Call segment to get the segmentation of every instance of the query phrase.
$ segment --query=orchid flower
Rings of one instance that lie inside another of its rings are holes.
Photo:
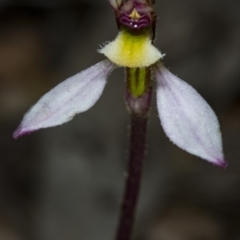
[[[108,0],[115,13],[119,33],[115,40],[107,44],[99,50],[99,53],[105,55],[106,59],[69,78],[58,85],[43,96],[25,115],[20,125],[14,133],[12,137],[17,138],[25,134],[44,128],[60,125],[71,120],[77,114],[88,110],[95,104],[102,94],[108,78],[111,72],[118,67],[125,67],[127,75],[127,87],[126,100],[130,111],[142,116],[148,115],[148,111],[147,107],[150,101],[152,84],[152,79],[156,79],[157,107],[161,124],[166,134],[173,143],[184,150],[190,153],[200,157],[212,163],[223,167],[227,166],[223,155],[221,134],[218,120],[214,112],[208,104],[199,94],[194,88],[171,73],[162,63],[163,54],[154,46],[156,16],[154,12],[152,0]]]

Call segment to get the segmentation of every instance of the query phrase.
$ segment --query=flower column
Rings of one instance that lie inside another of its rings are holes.
[[[126,103],[131,116],[130,144],[129,147],[129,158],[125,190],[122,205],[120,219],[116,239],[119,240],[130,240],[132,235],[133,228],[138,197],[140,188],[142,167],[145,151],[147,124],[147,120],[150,107],[152,90],[151,65],[161,58],[161,53],[151,44],[155,35],[155,15],[150,1],[131,1],[122,2],[124,1],[110,1],[115,13],[118,27],[120,32],[116,40],[99,51],[106,55],[112,61],[118,65],[125,67],[127,84],[126,91]]]

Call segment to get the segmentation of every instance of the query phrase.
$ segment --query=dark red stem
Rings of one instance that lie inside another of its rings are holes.
[[[138,197],[140,188],[141,181],[142,167],[145,151],[146,136],[147,124],[147,116],[141,116],[133,114],[131,116],[131,129],[130,144],[130,148],[128,168],[126,183],[125,191],[122,206],[120,220],[116,240],[129,240],[131,239],[134,223]]]

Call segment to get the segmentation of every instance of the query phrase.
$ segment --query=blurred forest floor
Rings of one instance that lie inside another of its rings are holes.
[[[21,120],[23,115],[44,93],[63,80],[103,59],[96,51],[104,42],[114,39],[117,34],[114,16],[106,1],[88,0],[56,1],[15,1],[5,0],[0,3],[0,171],[0,240],[108,240],[113,239],[118,217],[123,188],[127,155],[128,117],[123,97],[125,86],[123,71],[119,69],[112,74],[103,95],[99,101],[91,110],[76,117],[71,122],[60,127],[43,130],[13,141],[11,135]],[[190,84],[208,101],[218,116],[221,126],[225,153],[229,166],[225,169],[221,169],[186,153],[174,146],[166,137],[162,130],[156,111],[155,96],[152,100],[152,107],[149,125],[148,149],[144,169],[144,175],[135,231],[135,240],[240,240],[240,56],[240,0],[181,0],[156,0],[156,10],[158,17],[156,46],[165,54],[164,63],[171,71]]]

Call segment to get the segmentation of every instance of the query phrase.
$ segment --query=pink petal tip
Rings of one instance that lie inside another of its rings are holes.
[[[226,159],[217,159],[215,165],[216,165],[220,167],[225,168],[229,165],[228,164],[225,160]]]
[[[32,133],[34,131],[30,131],[25,129],[23,129],[20,125],[14,132],[12,136],[14,139],[17,139],[22,136],[28,134]]]

